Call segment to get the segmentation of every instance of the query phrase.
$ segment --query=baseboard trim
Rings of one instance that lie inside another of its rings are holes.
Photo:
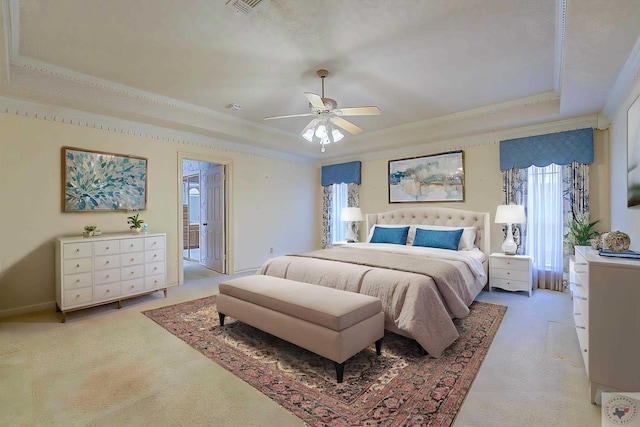
[[[36,304],[10,309],[0,310],[0,318],[39,311],[51,310],[55,310],[56,306],[55,301],[47,302]]]

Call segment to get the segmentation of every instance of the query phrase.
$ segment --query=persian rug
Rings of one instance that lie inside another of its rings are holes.
[[[344,380],[341,384],[336,383],[334,363],[329,360],[228,317],[224,327],[220,327],[214,296],[143,312],[146,316],[279,404],[312,426],[450,426],[454,419],[484,359],[506,311],[506,307],[489,303],[473,302],[469,316],[455,321],[461,336],[437,359],[421,354],[415,341],[386,331],[382,347],[382,355],[377,357],[373,345],[354,356],[345,363]]]

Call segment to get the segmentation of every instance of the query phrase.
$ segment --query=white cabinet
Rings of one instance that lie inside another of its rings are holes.
[[[137,235],[123,234],[106,234],[99,237],[69,237],[56,239],[56,297],[57,309],[62,312],[62,322],[66,321],[66,312],[117,301],[120,309],[122,300],[161,290],[167,293],[166,278],[166,234],[149,234]]]
[[[640,388],[640,311],[637,306],[640,301],[640,260],[631,260],[620,258],[602,257],[589,247],[575,247],[575,259],[570,261],[570,283],[573,300],[574,317],[578,338],[590,384],[590,402],[595,403],[598,391],[616,391],[637,392]]]
[[[532,261],[531,257],[524,255],[508,255],[501,253],[494,253],[490,255],[489,264],[489,291],[493,288],[498,288],[510,291],[527,291],[530,298],[532,291]]]

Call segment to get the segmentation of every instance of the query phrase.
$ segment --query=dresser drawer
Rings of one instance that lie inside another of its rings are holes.
[[[120,268],[113,269],[109,269],[101,270],[95,272],[95,284],[97,285],[102,284],[109,283],[120,280]]]
[[[95,269],[100,270],[119,267],[120,265],[120,256],[116,254],[116,255],[99,256],[95,258]]]
[[[517,281],[524,281],[528,283],[530,276],[528,269],[523,271],[521,270],[508,270],[495,268],[490,270],[490,280],[501,279]]]
[[[166,280],[164,274],[160,274],[162,275],[149,276],[145,277],[145,288],[146,290],[155,289],[161,288],[166,286]]]
[[[78,258],[91,257],[92,255],[92,249],[90,241],[85,243],[68,243],[63,245],[63,257],[65,260]]]
[[[130,252],[132,253],[127,253],[121,254],[120,258],[121,260],[121,266],[124,266],[142,264],[144,261],[144,252]]]
[[[139,264],[141,265],[126,266],[121,269],[121,280],[127,280],[142,277],[144,276],[146,266]]]
[[[140,252],[144,250],[144,245],[143,238],[131,238],[129,239],[125,239],[121,240],[120,245],[120,251],[123,253],[136,252]]]
[[[65,260],[63,264],[64,273],[65,275],[69,274],[73,274],[85,272],[90,272],[92,268],[91,258],[80,258],[74,259]]]
[[[164,253],[165,255],[164,249],[159,249],[157,250],[153,250],[145,251],[144,256],[144,261],[147,263],[160,261],[164,261]]]
[[[165,237],[163,236],[155,236],[151,237],[146,237],[144,243],[144,248],[145,250],[156,249],[161,249],[165,248]]]
[[[164,274],[165,270],[165,263],[163,262],[158,262],[154,263],[150,263],[145,265],[145,276],[149,276],[161,274]]]
[[[120,283],[111,283],[107,284],[95,286],[94,298],[96,301],[101,300],[116,298],[120,295]]]
[[[120,250],[119,240],[106,240],[104,241],[99,241],[94,243],[94,247],[95,255],[98,256],[118,254]]]
[[[139,293],[144,291],[144,278],[139,278],[137,279],[123,281],[121,284],[122,295],[125,296],[127,295]]]
[[[93,300],[93,287],[87,287],[85,288],[76,289],[70,290],[65,290],[63,294],[63,300],[61,309],[64,309],[72,307],[89,303]]]
[[[525,259],[511,258],[490,258],[490,268],[512,270],[529,271],[529,260]]]
[[[86,273],[77,274],[69,275],[65,275],[63,281],[63,286],[64,290],[74,289],[87,287],[91,287],[93,283],[92,279],[92,275],[91,271]]]

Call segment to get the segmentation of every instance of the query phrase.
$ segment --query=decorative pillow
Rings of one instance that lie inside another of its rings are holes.
[[[476,227],[463,227],[420,225],[415,226],[411,226],[410,232],[408,236],[408,244],[412,244],[417,229],[432,230],[442,230],[453,231],[461,229],[463,230],[463,232],[458,245],[458,250],[472,250],[476,247],[475,245],[476,231]]]
[[[372,243],[389,243],[402,245],[406,244],[409,226],[403,227],[388,227],[390,228],[376,226],[373,232],[373,234],[369,242]]]
[[[464,229],[452,230],[430,230],[418,228],[413,242],[413,246],[419,246],[436,248],[453,250],[458,251],[459,242],[463,233]]]
[[[376,229],[377,228],[405,228],[407,227],[406,223],[405,225],[401,225],[387,224],[382,225],[374,224],[369,230],[369,232],[367,238],[367,242],[371,243],[371,240]],[[411,229],[410,227],[408,236],[412,235],[411,234]],[[408,239],[407,241],[407,245],[409,243]]]

